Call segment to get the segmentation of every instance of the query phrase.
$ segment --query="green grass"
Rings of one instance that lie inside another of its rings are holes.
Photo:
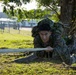
[[[50,59],[50,60],[45,58],[45,59],[38,60],[27,63],[21,63],[11,62],[19,58],[21,58],[26,57],[22,54],[24,53],[14,53],[13,55],[11,54],[0,54],[0,75],[76,75],[76,70],[74,70],[70,68],[64,68],[61,62],[57,61],[59,60],[54,61]],[[19,31],[15,30],[12,30],[11,33],[7,33],[7,31],[6,31],[3,33],[0,32],[0,48],[32,48],[33,46],[33,37],[32,39],[30,31],[21,31],[19,35],[17,32]],[[76,66],[76,64],[73,64],[73,66]],[[16,55],[19,54],[21,55]]]
[[[63,64],[58,64],[51,61],[52,60],[45,59],[42,61],[35,61],[27,63],[19,63],[11,62],[14,60],[18,58],[22,58],[19,56],[20,57],[16,56],[14,56],[4,55],[6,56],[2,55],[0,57],[0,75],[75,75],[76,74],[76,70],[74,70],[67,68],[65,68],[61,65]]]
[[[9,34],[8,32],[7,34],[7,30],[9,29],[7,29],[3,32],[5,33],[1,33],[0,31],[0,48],[28,48],[29,46],[29,48],[33,47],[33,43],[32,45],[33,41],[32,43],[33,39],[31,36],[31,35],[30,31],[20,31],[20,35],[18,32],[17,34],[18,30],[15,30],[11,29]]]

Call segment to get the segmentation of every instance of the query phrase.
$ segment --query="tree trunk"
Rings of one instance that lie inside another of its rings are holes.
[[[60,16],[60,20],[64,25],[65,29],[64,27],[64,35],[68,35],[66,36],[71,35],[72,37],[72,39],[73,37],[75,41],[76,37],[76,0],[60,0],[61,11],[59,12],[61,12]]]

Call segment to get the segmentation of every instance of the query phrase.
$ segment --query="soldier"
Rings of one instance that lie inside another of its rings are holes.
[[[29,56],[30,57],[25,58],[25,62],[28,61],[32,61],[38,58],[46,58],[44,57],[49,58],[50,58],[63,61],[64,62],[67,64],[69,64],[69,65],[75,62],[76,62],[75,57],[73,54],[71,57],[71,53],[75,51],[76,49],[71,48],[70,50],[66,44],[65,40],[62,38],[63,28],[62,24],[58,23],[54,23],[54,22],[47,18],[45,19],[44,19],[38,22],[38,25],[33,28],[32,31],[32,35],[34,38],[34,42],[33,40],[34,44],[34,48],[47,48],[47,50],[34,52],[33,55]]]
[[[60,23],[52,23],[54,22],[49,19],[48,18],[41,20],[35,28],[35,32],[33,27],[32,34],[32,35],[34,38],[34,47],[37,48],[47,48],[47,50],[43,51],[39,51],[34,54],[38,57],[43,57],[41,58],[45,57],[49,58],[48,57],[58,60],[56,59],[61,60],[67,64],[69,64],[69,65],[75,62],[76,62],[75,58],[76,58],[74,55],[71,55],[76,52],[76,48],[74,47],[69,48],[66,44],[66,43],[62,36],[64,35],[62,35],[63,33],[63,25]]]
[[[37,48],[47,48],[47,50],[45,51],[39,51],[34,54],[38,57],[43,57],[41,58],[45,57],[49,58],[48,57],[55,59],[60,59],[64,60],[62,56],[61,55],[63,54],[60,54],[64,52],[62,52],[63,48],[65,50],[67,50],[68,47],[66,46],[65,42],[62,38],[62,34],[63,30],[62,25],[58,23],[54,24],[56,23],[52,23],[54,22],[47,18],[42,20],[38,23],[38,25],[32,29],[32,35],[34,38],[34,47]]]

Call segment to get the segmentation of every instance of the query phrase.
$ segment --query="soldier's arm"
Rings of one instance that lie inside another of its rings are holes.
[[[43,47],[40,41],[42,41],[38,38],[40,37],[35,37],[34,40],[34,48],[43,48]],[[36,51],[35,54],[39,57],[44,57],[45,55],[45,51],[44,50],[42,51]]]
[[[48,49],[44,51],[48,52],[53,52],[53,50],[54,48],[50,46],[45,47]]]
[[[58,36],[55,38],[54,47],[53,51],[54,51],[59,55],[63,62],[67,63],[65,64],[70,64],[70,52],[67,45],[66,44],[65,40],[60,36]]]
[[[54,43],[54,50],[57,50],[61,52],[66,52],[68,48],[68,46],[66,44],[65,40],[62,38],[57,38]]]
[[[42,48],[40,41],[40,40],[39,36],[37,36],[35,37],[33,43],[34,41],[34,48]]]

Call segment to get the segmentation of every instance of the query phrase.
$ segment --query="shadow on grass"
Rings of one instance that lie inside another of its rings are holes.
[[[28,57],[20,58],[13,61],[12,62],[23,64],[22,63],[28,64],[30,63],[41,62],[48,62],[60,64],[63,62],[61,61],[56,59],[50,58],[38,58],[37,56],[33,55],[29,55]]]

